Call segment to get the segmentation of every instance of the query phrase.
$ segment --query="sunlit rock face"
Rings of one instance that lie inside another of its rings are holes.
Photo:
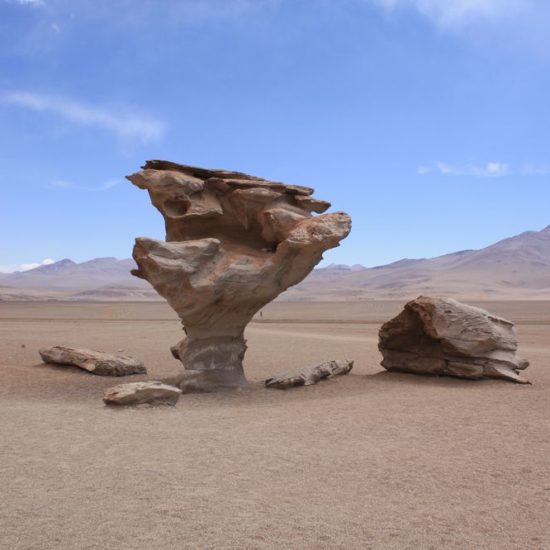
[[[399,315],[382,326],[379,333],[379,348],[383,356],[382,366],[388,370],[422,374],[445,375],[471,379],[492,378],[500,378],[520,383],[530,383],[518,374],[528,366],[529,362],[516,356],[517,346],[517,338],[515,328],[512,322],[493,315],[482,309],[461,303],[453,299],[421,296],[405,305],[404,309]]]
[[[181,360],[186,370],[179,384],[184,391],[210,391],[239,388],[245,385],[242,361],[246,348],[244,329],[255,313],[289,287],[303,280],[321,259],[324,251],[337,246],[350,232],[352,219],[345,213],[322,214],[330,207],[330,203],[312,198],[313,189],[305,187],[274,182],[237,172],[205,169],[155,160],[146,163],[142,170],[127,177],[134,185],[149,192],[152,204],[164,215],[167,241],[138,237],[132,254],[139,268],[132,273],[149,281],[159,294],[164,297],[182,320],[187,338],[172,348],[173,354]]]

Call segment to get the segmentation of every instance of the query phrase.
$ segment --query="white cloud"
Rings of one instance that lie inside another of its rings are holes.
[[[535,164],[527,163],[523,165],[521,171],[522,175],[531,176],[537,176],[550,175],[550,164]]]
[[[436,173],[445,176],[459,176],[482,177],[502,177],[510,174],[510,169],[509,165],[505,163],[492,161],[482,165],[467,164],[461,165],[454,165],[443,162],[438,162],[433,165],[428,166],[424,165],[418,167],[417,172],[420,176],[432,173]]]
[[[113,179],[105,181],[105,182],[95,186],[90,186],[78,184],[71,181],[61,179],[57,179],[50,182],[47,187],[51,189],[71,189],[89,191],[105,191],[111,189],[116,186],[120,185],[123,181],[119,179]]]
[[[500,177],[513,175],[527,177],[545,176],[550,175],[550,164],[541,164],[525,163],[520,166],[514,167],[506,163],[492,161],[483,165],[471,164],[451,164],[444,162],[439,162],[427,165],[421,165],[417,167],[417,174],[422,176],[432,174],[437,174],[445,176],[495,177]]]
[[[494,21],[513,18],[518,15],[530,12],[538,0],[366,0],[369,2],[389,12],[404,9],[414,10],[423,16],[428,18],[439,26],[445,28],[459,27],[479,20]]]
[[[62,189],[73,189],[77,187],[74,183],[64,180],[56,179],[58,180],[54,180],[47,186],[51,188]]]
[[[97,190],[107,190],[119,185],[124,182],[121,180],[117,179],[113,179],[105,182],[99,186],[98,185]]]
[[[23,6],[39,7],[47,5],[45,4],[47,3],[43,0],[4,0],[5,3],[17,4]]]
[[[433,167],[422,165],[417,168],[417,174],[422,175],[424,175],[429,174],[429,173],[434,171]]]
[[[20,264],[4,265],[0,265],[0,273],[9,273],[21,271],[28,271],[36,268],[41,266],[50,265],[56,262],[52,258],[47,258],[39,262],[26,263]]]
[[[0,94],[0,102],[15,105],[37,112],[50,112],[72,122],[85,126],[95,127],[110,131],[119,137],[125,139],[136,139],[144,143],[161,139],[165,130],[165,126],[162,122],[151,117],[133,114],[125,114],[118,112],[112,112],[103,108],[91,106],[66,98],[53,97],[21,91],[7,91]]]

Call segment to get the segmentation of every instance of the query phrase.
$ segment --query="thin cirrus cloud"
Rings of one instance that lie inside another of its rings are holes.
[[[499,162],[489,162],[483,165],[466,164],[460,165],[454,165],[443,162],[438,162],[433,165],[418,167],[417,172],[420,175],[425,175],[433,173],[439,174],[445,176],[459,176],[482,177],[502,177],[510,174],[510,168],[508,164]]]
[[[521,172],[523,175],[532,176],[541,176],[550,175],[550,164],[534,164],[528,163],[522,166]]]
[[[43,0],[4,0],[4,3],[17,4],[23,6],[37,7],[46,5],[46,2]]]
[[[121,184],[123,180],[117,179],[108,180],[101,184],[94,186],[90,186],[78,184],[68,180],[56,179],[51,182],[47,187],[51,189],[70,190],[95,191],[106,191],[111,189]]]
[[[507,163],[493,161],[482,165],[472,164],[451,164],[444,162],[438,162],[431,165],[422,165],[417,168],[417,174],[422,175],[436,174],[444,176],[483,177],[495,178],[513,175],[528,176],[543,176],[550,175],[550,164],[537,164],[527,163],[518,168],[513,168]]]
[[[478,21],[497,21],[531,13],[542,0],[366,0],[370,3],[391,13],[403,9],[413,10],[430,20],[438,26],[444,28],[460,27]]]
[[[110,132],[122,139],[134,139],[144,143],[161,140],[165,131],[165,126],[163,122],[148,116],[132,114],[115,113],[103,108],[87,105],[71,99],[56,97],[21,91],[7,91],[0,94],[0,101],[5,104],[9,104],[37,112],[50,113],[76,124],[83,126],[99,128]]]

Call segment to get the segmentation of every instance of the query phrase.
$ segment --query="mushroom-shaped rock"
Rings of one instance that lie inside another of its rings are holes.
[[[136,382],[123,384],[107,389],[104,394],[103,400],[107,405],[124,406],[129,406],[145,404],[156,405],[175,405],[182,391],[178,388],[158,381],[148,381],[146,382]]]
[[[78,367],[93,374],[103,376],[125,376],[139,374],[146,374],[146,369],[142,362],[125,355],[112,355],[107,353],[81,348],[75,348],[60,346],[56,346],[48,348],[40,349],[39,353],[43,361],[51,364],[73,366]]]
[[[132,274],[147,280],[178,314],[184,326],[186,338],[171,349],[173,354],[182,361],[186,371],[179,384],[184,391],[210,391],[239,388],[245,385],[242,362],[246,347],[244,329],[255,313],[289,287],[303,280],[321,259],[324,251],[337,246],[351,229],[350,216],[340,212],[313,216],[311,212],[322,213],[331,205],[311,197],[313,190],[305,187],[274,182],[237,172],[211,170],[155,160],[147,162],[141,171],[127,177],[137,187],[148,190],[152,202],[165,218],[166,242],[143,237],[136,239],[133,255],[138,267]]]
[[[297,386],[307,386],[315,384],[321,380],[347,374],[353,369],[353,361],[347,360],[332,360],[313,367],[308,367],[300,369],[296,371],[282,373],[265,380],[264,385],[269,388],[286,389]]]
[[[518,371],[525,369],[529,365],[528,361],[516,357],[517,345],[516,331],[512,322],[493,315],[482,309],[461,303],[453,299],[426,297],[422,296],[404,305],[404,310],[396,317],[383,325],[379,332],[379,349],[383,356],[382,366],[388,370],[423,374],[446,375],[470,379],[493,378],[501,378],[520,383],[530,383],[519,375]]]

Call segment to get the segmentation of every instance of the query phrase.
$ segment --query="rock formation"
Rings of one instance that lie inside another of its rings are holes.
[[[348,374],[353,369],[353,361],[347,360],[333,360],[314,367],[307,367],[291,372],[287,372],[276,375],[264,381],[265,386],[269,388],[286,389],[297,386],[307,386],[315,384],[321,380],[334,377],[335,376]]]
[[[146,369],[143,363],[129,356],[123,355],[113,355],[98,351],[95,351],[82,348],[74,348],[59,346],[52,347],[38,350],[43,362],[59,365],[75,366],[94,374],[102,376],[124,376],[138,374],[146,374]]]
[[[382,326],[379,333],[379,349],[383,356],[382,366],[388,370],[423,374],[446,375],[469,379],[494,378],[501,378],[520,383],[530,383],[519,375],[518,371],[524,369],[529,365],[528,361],[516,357],[517,341],[514,323],[495,316],[482,309],[461,303],[453,299],[426,297],[422,296],[404,305],[404,310],[396,317]]]
[[[138,382],[123,384],[107,389],[104,394],[103,400],[107,405],[130,406],[143,404],[158,405],[175,405],[183,391],[176,387],[165,384],[159,381],[148,381],[146,382]]]
[[[139,268],[133,274],[149,281],[159,294],[163,296],[182,319],[186,336],[172,351],[182,362],[186,370],[179,386],[185,391],[209,391],[240,388],[245,384],[242,361],[246,348],[244,329],[256,312],[290,286],[302,281],[320,260],[324,251],[336,246],[350,232],[351,220],[347,214],[337,213],[314,216],[328,210],[330,203],[313,198],[310,188],[274,182],[236,172],[203,169],[164,161],[148,161],[141,171],[127,177],[134,185],[148,191],[152,202],[165,218],[166,242],[143,237],[136,239],[133,256]]]

